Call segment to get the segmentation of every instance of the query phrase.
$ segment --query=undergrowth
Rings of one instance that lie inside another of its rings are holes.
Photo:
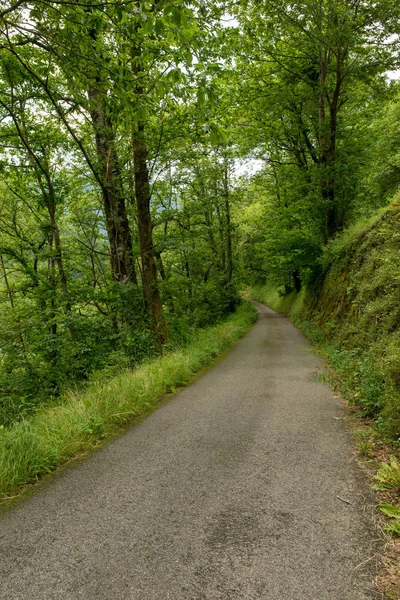
[[[83,393],[65,393],[62,404],[39,411],[28,419],[19,422],[8,428],[0,427],[0,498],[6,498],[17,491],[24,484],[34,482],[71,458],[96,446],[100,440],[111,435],[152,409],[164,395],[172,392],[189,383],[196,373],[208,365],[222,352],[228,348],[245,333],[256,317],[256,311],[250,303],[243,303],[234,315],[219,325],[198,331],[188,346],[157,358],[149,359],[133,370],[127,370],[106,381],[93,381]]]

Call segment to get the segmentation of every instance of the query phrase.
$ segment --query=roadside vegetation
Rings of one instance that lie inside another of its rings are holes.
[[[322,258],[321,272],[307,288],[298,293],[294,290],[288,294],[270,284],[255,286],[250,290],[249,296],[267,304],[279,312],[288,315],[321,349],[340,378],[341,391],[347,399],[358,407],[359,416],[373,418],[382,436],[396,444],[400,443],[400,303],[400,267],[398,259],[400,244],[399,232],[400,218],[400,206],[396,201],[376,216],[349,228],[327,245]]]
[[[111,378],[108,372],[98,373],[96,379],[82,392],[69,392],[64,394],[57,405],[41,409],[29,418],[24,419],[7,428],[0,429],[0,500],[4,500],[17,493],[23,484],[33,483],[67,461],[96,447],[100,441],[116,433],[150,411],[167,395],[186,385],[203,369],[212,363],[219,354],[228,349],[245,333],[256,318],[256,311],[250,303],[244,302],[235,313],[221,324],[197,331],[186,346],[156,358],[148,359],[135,369],[126,370]]]

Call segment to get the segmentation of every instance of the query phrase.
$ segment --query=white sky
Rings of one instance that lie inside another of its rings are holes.
[[[265,165],[265,161],[260,159],[250,158],[245,159],[236,159],[234,166],[234,178],[236,178],[247,175],[247,176],[251,176],[263,169]]]
[[[400,70],[395,70],[393,71],[387,71],[386,74],[389,80],[399,80],[400,78]]]

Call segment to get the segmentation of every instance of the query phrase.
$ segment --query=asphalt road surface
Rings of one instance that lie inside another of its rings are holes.
[[[302,335],[288,321],[258,303],[259,321],[231,352],[202,377],[108,446],[60,473],[31,497],[0,516],[0,598],[8,600],[218,600],[255,599],[278,600],[358,600],[376,598],[373,587],[377,538],[373,525],[373,501],[355,459],[350,434],[346,432],[340,405],[327,386],[317,382],[313,376],[319,362]]]

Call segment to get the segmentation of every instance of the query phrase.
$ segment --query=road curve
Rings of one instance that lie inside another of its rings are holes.
[[[373,527],[373,502],[354,457],[351,438],[345,430],[340,405],[326,386],[314,380],[313,374],[319,363],[303,336],[289,322],[261,304],[255,303],[260,313],[257,323],[226,357],[185,390],[105,448],[56,476],[49,485],[41,486],[29,501],[22,502],[0,516],[0,598],[6,600],[253,600],[363,600],[378,597],[373,590],[375,544],[377,535]]]

